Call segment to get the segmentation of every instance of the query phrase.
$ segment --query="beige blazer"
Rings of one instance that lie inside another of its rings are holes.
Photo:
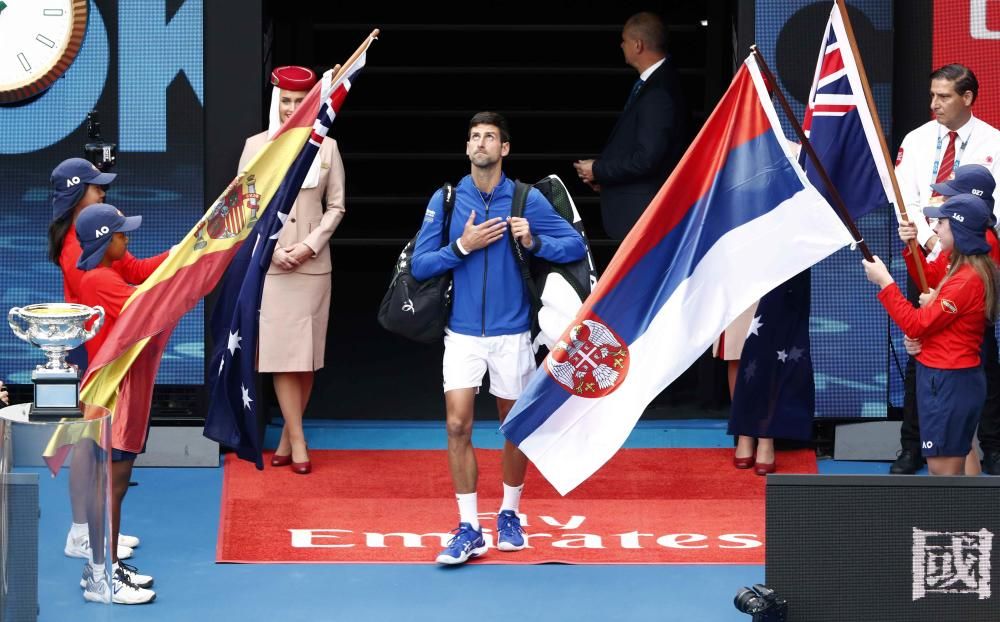
[[[284,249],[301,241],[311,248],[314,254],[312,259],[301,264],[294,272],[305,274],[326,274],[332,271],[329,240],[345,214],[344,180],[346,175],[335,139],[325,138],[319,150],[321,165],[318,185],[314,188],[301,189],[278,239],[278,245]],[[246,166],[267,142],[266,131],[247,139],[239,163],[239,171],[243,171]],[[267,274],[278,274],[290,272],[282,269],[272,263]]]

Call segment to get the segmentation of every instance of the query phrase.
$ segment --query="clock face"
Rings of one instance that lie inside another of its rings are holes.
[[[87,0],[0,0],[0,102],[13,102],[33,96],[47,88],[66,71],[78,52],[85,32],[87,16]]]

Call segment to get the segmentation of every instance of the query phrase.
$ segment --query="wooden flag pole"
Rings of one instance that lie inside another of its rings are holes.
[[[336,65],[334,74],[331,80],[331,83],[335,82],[347,68],[351,66],[370,45],[373,40],[377,39],[380,33],[380,29],[376,28],[371,33],[349,58],[343,65]]]
[[[910,222],[904,205],[896,176],[894,170],[894,164],[890,157],[886,141],[864,67],[860,56],[860,52],[847,11],[844,0],[836,0],[836,4],[840,13],[862,85],[863,90],[879,141],[896,201],[896,207],[902,222],[906,223]],[[929,289],[921,261],[915,259],[914,263],[918,278],[918,283],[923,293],[928,293]],[[917,258],[921,250],[916,240],[910,240],[908,246],[913,257]]]
[[[775,94],[793,127],[800,141],[801,146],[817,170],[833,201],[834,207],[843,223],[848,229],[855,243],[860,249],[865,259],[872,262],[873,256],[862,237],[844,204],[841,196],[832,182],[791,109],[780,88],[777,81],[764,60],[756,45],[751,45],[750,49],[756,60],[762,73],[772,86]]]

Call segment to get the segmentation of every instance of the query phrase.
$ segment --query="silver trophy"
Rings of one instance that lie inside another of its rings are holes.
[[[67,303],[45,303],[13,308],[8,312],[8,322],[15,335],[25,341],[42,349],[48,360],[44,365],[38,365],[32,373],[32,380],[34,384],[34,400],[28,416],[32,420],[56,420],[61,418],[82,416],[79,406],[79,369],[65,360],[68,352],[94,337],[104,322],[105,312],[101,306],[89,307],[84,305]],[[85,328],[86,322],[97,317],[89,330]]]

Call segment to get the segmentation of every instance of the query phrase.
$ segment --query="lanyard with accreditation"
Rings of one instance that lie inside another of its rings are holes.
[[[932,179],[936,182],[940,164],[942,151],[943,139],[945,135],[942,134],[939,126],[935,159],[932,172]],[[961,158],[971,137],[971,131],[969,137],[962,141],[959,147],[956,151],[956,154],[952,170],[957,169],[960,165]]]

